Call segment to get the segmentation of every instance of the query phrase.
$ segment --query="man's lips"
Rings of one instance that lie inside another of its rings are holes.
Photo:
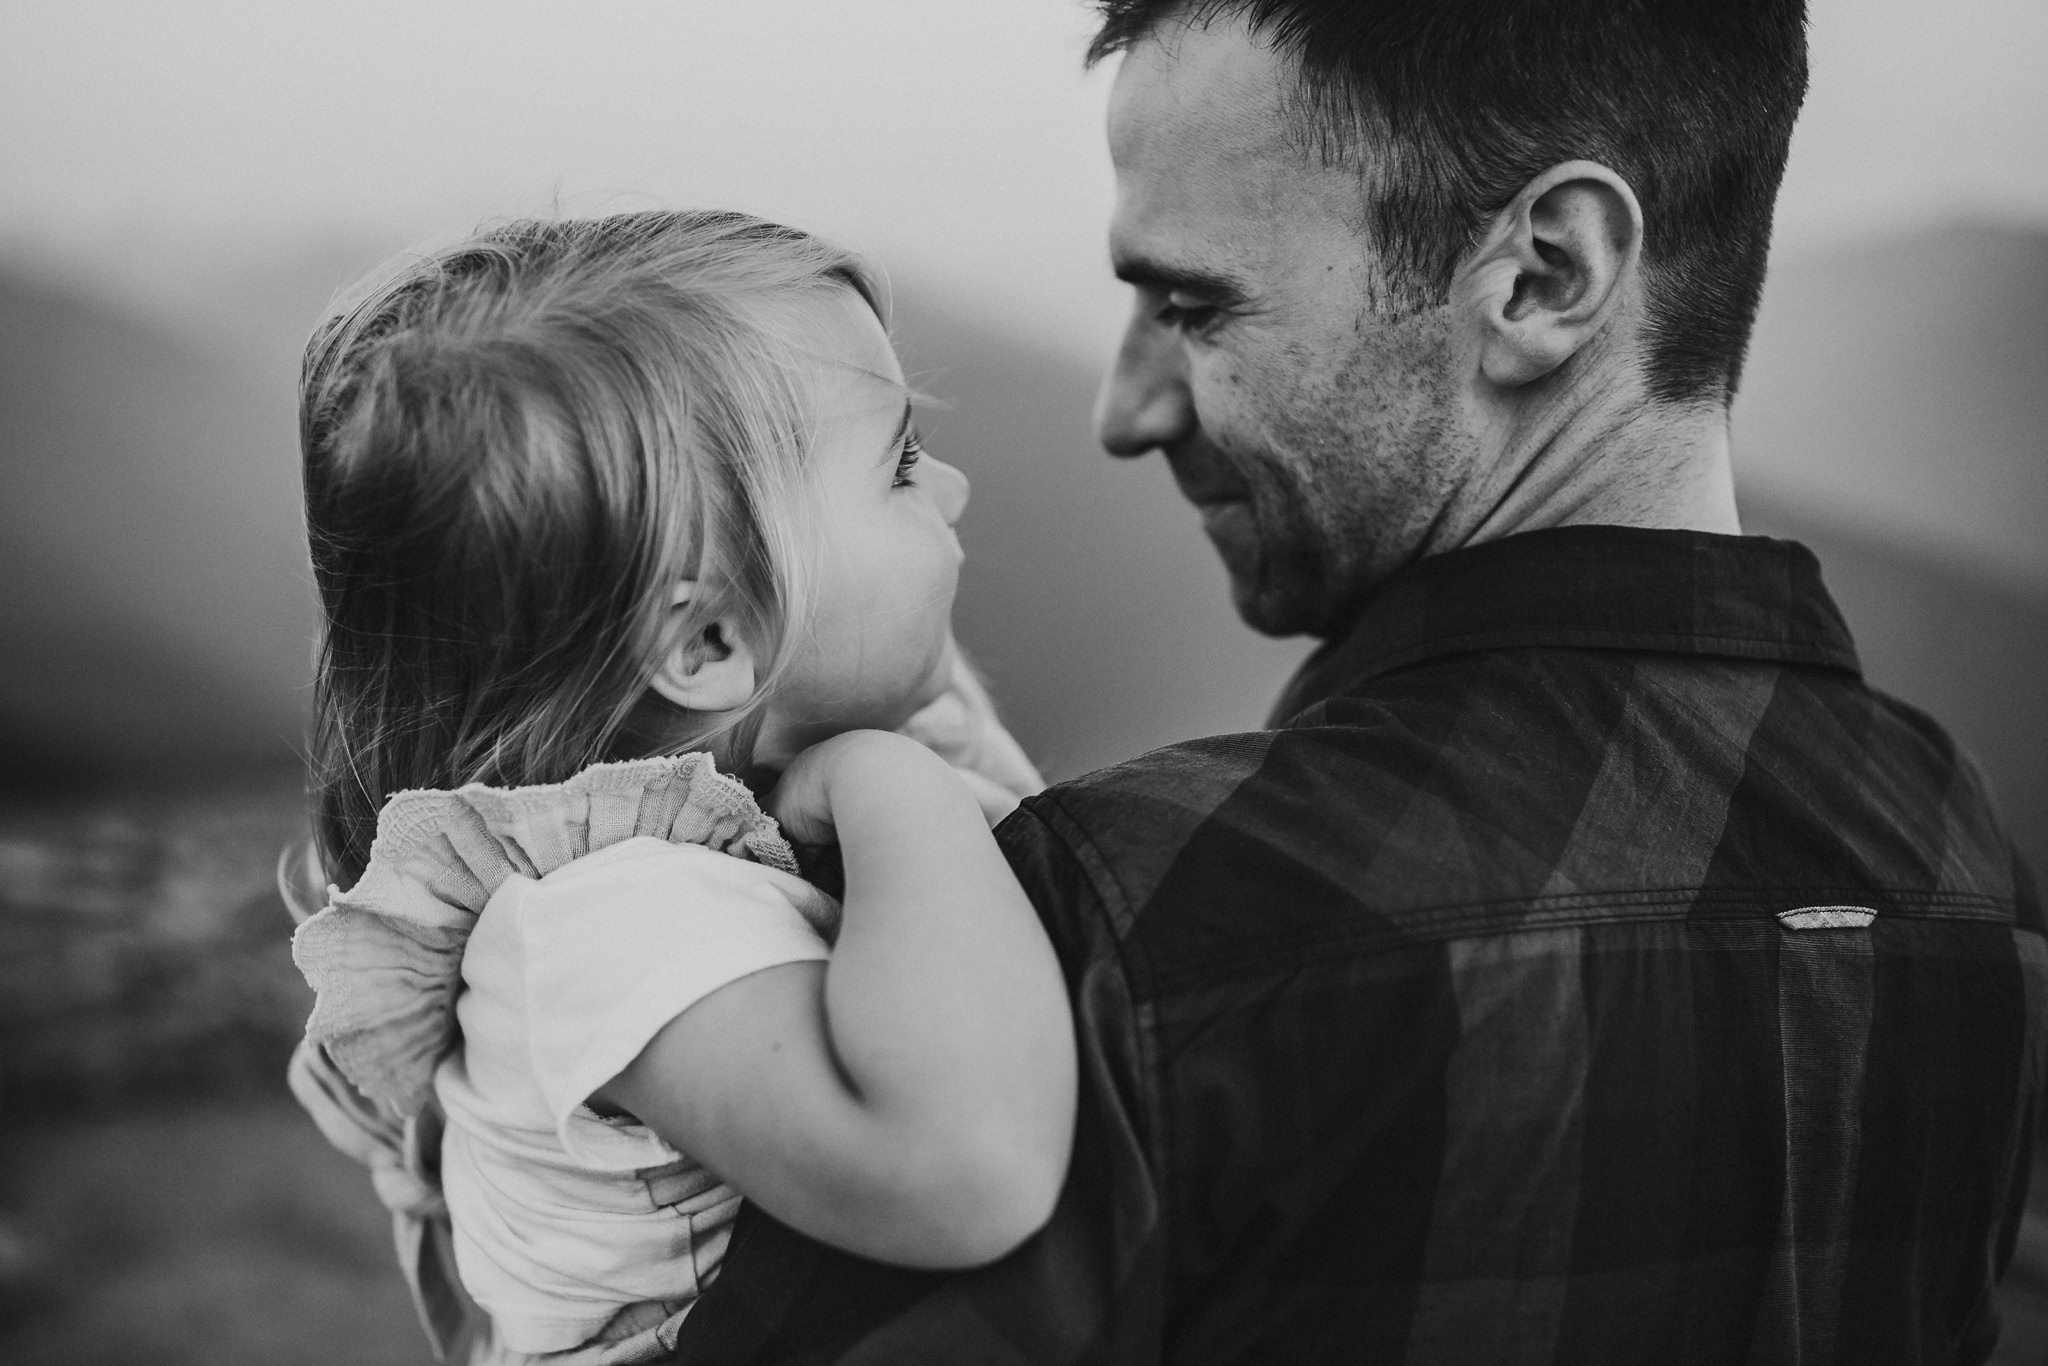
[[[1213,541],[1219,544],[1238,541],[1252,534],[1250,502],[1246,499],[1234,498],[1195,503],[1195,507],[1205,534]]]
[[[1196,508],[1203,511],[1249,502],[1249,491],[1238,489],[1208,489],[1196,490],[1183,487],[1181,491],[1185,499]]]
[[[1249,501],[1250,487],[1230,469],[1211,462],[1182,461],[1169,458],[1169,465],[1178,488],[1184,498],[1198,509],[1203,510]]]
[[[1169,466],[1180,493],[1196,512],[1205,536],[1223,557],[1227,565],[1236,565],[1258,542],[1251,487],[1228,461],[1211,451],[1185,450],[1167,453]]]
[[[1192,500],[1192,505],[1205,524],[1248,508],[1248,499],[1237,497],[1216,497],[1202,500]]]

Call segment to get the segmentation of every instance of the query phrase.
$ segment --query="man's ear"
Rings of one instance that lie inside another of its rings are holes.
[[[676,706],[692,712],[725,712],[745,704],[754,694],[757,679],[756,664],[747,642],[728,619],[716,618],[688,624],[685,610],[698,592],[693,580],[678,584],[672,606],[674,638],[664,654],[650,684],[654,691]]]
[[[1555,165],[1531,181],[1491,222],[1479,248],[1462,263],[1454,289],[1474,306],[1482,333],[1480,367],[1486,379],[1502,387],[1524,386],[1553,372],[1583,348],[1613,316],[1637,278],[1643,231],[1641,208],[1629,184],[1609,168],[1586,160]]]

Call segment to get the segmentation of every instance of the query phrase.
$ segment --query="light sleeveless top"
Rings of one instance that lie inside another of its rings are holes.
[[[384,807],[365,876],[298,929],[293,954],[319,996],[307,1032],[360,1093],[400,1120],[437,1107],[445,1113],[439,1173],[462,1287],[488,1313],[497,1346],[521,1355],[560,1352],[591,1342],[621,1319],[678,1320],[717,1267],[739,1196],[637,1121],[599,1116],[585,1103],[669,1021],[716,988],[772,965],[825,958],[837,903],[798,877],[789,848],[743,786],[717,773],[705,755],[596,766],[563,785],[400,793]]]

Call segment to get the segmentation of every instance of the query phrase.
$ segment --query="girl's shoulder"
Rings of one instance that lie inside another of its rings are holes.
[[[414,1113],[431,1096],[434,1068],[455,1042],[454,1010],[464,946],[480,912],[509,877],[539,879],[597,851],[640,837],[697,845],[794,875],[798,868],[789,845],[744,785],[717,771],[708,754],[696,754],[596,765],[559,784],[504,789],[475,784],[452,790],[419,790],[396,793],[380,811],[367,869],[352,889],[328,888],[325,907],[304,921],[293,937],[293,957],[317,995],[306,1033],[363,1094],[396,1116]]]

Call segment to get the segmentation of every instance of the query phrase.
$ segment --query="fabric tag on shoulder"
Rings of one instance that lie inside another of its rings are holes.
[[[1829,929],[1858,929],[1868,927],[1876,917],[1876,912],[1868,908],[1846,905],[1802,907],[1780,912],[1776,916],[1786,928],[1796,930]]]

